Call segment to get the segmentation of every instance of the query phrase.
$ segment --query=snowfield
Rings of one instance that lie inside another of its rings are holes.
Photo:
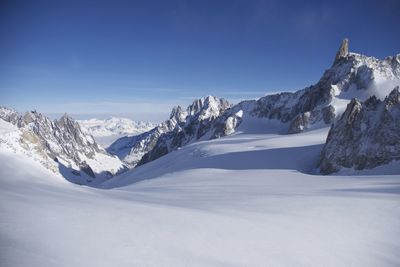
[[[327,127],[295,135],[279,135],[279,128],[266,134],[256,127],[243,124],[234,135],[216,140],[196,142],[105,182],[98,188],[80,186],[67,182],[24,154],[15,153],[2,146],[0,154],[0,266],[267,266],[400,266],[400,163],[396,162],[373,170],[357,172],[347,169],[335,176],[312,175],[328,131]]]

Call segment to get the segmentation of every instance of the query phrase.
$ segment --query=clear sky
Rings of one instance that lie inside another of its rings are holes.
[[[68,112],[76,117],[100,117],[110,115],[123,115],[138,120],[161,121],[167,117],[174,104],[188,105],[195,98],[211,94],[236,102],[242,99],[257,98],[268,93],[285,90],[293,91],[315,83],[332,62],[341,40],[345,37],[350,38],[350,50],[380,58],[400,53],[400,0],[360,1],[324,1],[240,0],[186,1],[182,0],[144,1],[95,0],[65,1],[58,0],[40,1],[1,0],[0,6],[0,105],[13,107],[20,111],[34,109],[49,114]]]

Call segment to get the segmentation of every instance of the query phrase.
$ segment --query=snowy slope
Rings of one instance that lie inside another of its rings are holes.
[[[400,55],[380,60],[348,52],[346,40],[331,67],[317,84],[293,93],[282,93],[242,102],[232,107],[224,100],[209,96],[194,102],[185,110],[174,108],[169,119],[151,130],[136,136],[122,138],[108,149],[133,164],[144,163],[141,158],[150,159],[147,163],[107,180],[107,171],[123,165],[118,158],[110,156],[67,115],[54,122],[36,112],[29,112],[22,118],[10,109],[0,109],[0,137],[0,266],[278,266],[400,266],[400,161],[396,159],[370,170],[343,169],[331,176],[318,175],[317,165],[329,131],[328,126],[345,110],[350,98],[357,96],[362,100],[371,95],[386,94],[386,83],[392,85],[400,75]],[[87,166],[105,176],[90,184],[96,188],[69,183],[60,174],[66,175],[62,158],[82,171],[83,180],[91,178],[84,173]],[[388,109],[392,117],[382,130],[397,141],[398,114]],[[379,114],[387,114],[369,108],[359,121],[377,122]],[[345,113],[340,132],[354,136],[347,126]],[[353,128],[354,133],[364,133],[365,126]],[[387,108],[375,99],[378,109]],[[339,142],[347,152],[349,145]],[[337,152],[335,143],[329,151]]]
[[[108,151],[116,155],[132,167],[150,162],[194,141],[218,138],[232,134],[240,130],[240,125],[248,121],[269,120],[285,125],[282,129],[282,133],[291,134],[330,126],[333,122],[339,118],[352,98],[356,97],[360,100],[364,100],[373,95],[383,100],[395,86],[400,84],[400,54],[380,59],[348,51],[348,40],[345,40],[339,50],[332,66],[325,71],[317,83],[308,87],[292,92],[285,92],[264,96],[257,100],[246,100],[232,106],[216,97],[210,96],[197,100],[184,111],[180,108],[172,111],[168,127],[163,125],[157,130],[153,130],[143,134],[139,137],[119,139],[110,146]],[[267,127],[262,128],[265,133],[271,130]],[[177,119],[172,115],[176,113],[180,114]]]
[[[128,137],[124,137],[117,140],[108,147],[107,151],[112,154],[117,156],[132,167],[148,162],[162,156],[179,147],[199,139],[204,136],[207,131],[212,127],[214,120],[224,112],[230,106],[229,102],[224,99],[211,96],[207,96],[196,100],[184,110],[179,106],[174,107],[171,112],[169,119],[161,123],[156,127],[149,131],[137,136]]]
[[[114,178],[103,185],[107,190],[76,186],[65,182],[23,156],[11,156],[0,149],[0,206],[1,266],[252,266],[399,266],[400,234],[399,175],[388,175],[399,170],[399,166],[385,166],[380,175],[356,176],[322,176],[305,174],[314,166],[326,137],[327,128],[294,135],[259,134],[253,125],[242,126],[243,133],[215,140],[193,143],[154,161]],[[279,125],[274,129],[279,132]],[[22,165],[28,168],[17,168]]]
[[[104,147],[108,147],[112,143],[119,138],[125,136],[131,136],[138,135],[142,133],[146,132],[157,126],[157,124],[150,122],[145,122],[141,121],[137,122],[127,118],[112,117],[107,119],[97,119],[95,118],[87,120],[79,120],[77,121],[85,132],[93,136],[99,144],[100,144]]]
[[[116,157],[109,154],[95,142],[92,136],[82,132],[78,124],[66,114],[59,119],[53,121],[42,114],[35,111],[27,112],[22,116],[15,111],[4,107],[0,107],[0,132],[2,133],[0,137],[0,150],[9,151],[14,153],[27,155],[33,159],[39,162],[46,168],[57,174],[64,176],[69,181],[80,184],[97,184],[113,176],[118,174],[126,169],[125,165]]]

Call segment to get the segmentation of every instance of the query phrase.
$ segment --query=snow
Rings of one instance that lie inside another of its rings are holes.
[[[62,177],[72,182],[80,184],[84,181],[93,180],[93,185],[100,183],[125,169],[124,164],[120,161],[118,157],[109,155],[102,152],[102,151],[94,153],[93,157],[88,157],[82,153],[78,152],[77,155],[81,160],[87,162],[96,175],[96,180],[82,172],[77,176],[72,173],[72,170],[80,170],[80,168],[74,161],[62,154],[57,157],[57,162],[55,161],[46,154],[37,143],[36,136],[31,131],[24,128],[19,128],[10,123],[0,119],[0,151],[5,151],[9,153],[13,153],[22,158],[26,157],[34,161],[39,163],[46,168],[52,171],[57,177]],[[53,151],[59,152],[61,149],[60,145],[50,139],[46,139],[50,146],[53,147]]]
[[[101,185],[101,189],[78,186],[67,182],[49,171],[25,154],[17,154],[2,146],[0,154],[0,266],[237,266],[399,266],[400,236],[400,176],[394,165],[380,167],[381,171],[392,167],[392,175],[375,174],[372,170],[349,177],[342,174],[331,176],[311,175],[328,131],[324,128],[295,135],[283,135],[273,131],[262,132],[250,124],[241,126],[241,133],[215,140],[193,143],[156,160],[114,178]],[[1,126],[1,134],[14,131]]]
[[[36,145],[30,142],[21,141],[23,136],[28,136],[30,132],[23,132],[14,125],[5,121],[0,119],[0,150],[9,153],[10,155],[14,154],[19,157],[25,158],[25,157],[34,162],[39,163],[53,171],[53,173],[58,174],[58,166],[53,160],[49,160],[47,156],[40,153],[37,149]]]
[[[110,117],[112,118],[101,120],[103,119],[97,119],[95,118],[87,120],[79,120],[77,121],[85,132],[89,134],[93,135],[97,142],[104,147],[107,147],[116,140],[122,137],[127,136],[137,135],[142,133],[148,131],[157,126],[157,124],[149,122],[143,122],[141,121],[137,122],[127,118]]]

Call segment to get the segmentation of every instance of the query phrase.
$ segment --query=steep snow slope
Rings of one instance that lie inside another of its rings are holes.
[[[100,145],[107,147],[116,140],[124,136],[132,136],[141,134],[150,130],[157,126],[157,124],[149,122],[143,122],[141,121],[137,122],[127,118],[122,118],[112,117],[110,118],[101,120],[96,118],[87,120],[79,120],[77,121],[85,132],[93,136]]]
[[[103,187],[114,189],[100,190],[66,183],[26,157],[0,151],[0,210],[1,266],[238,266],[398,266],[400,262],[398,255],[400,248],[400,175],[355,176],[351,177],[307,175],[303,172],[310,170],[317,159],[328,129],[323,129],[295,135],[260,134],[252,127],[254,134],[237,134],[221,139],[190,144],[159,159],[106,182]],[[386,166],[382,173],[396,170]],[[23,164],[27,168],[17,168]]]

